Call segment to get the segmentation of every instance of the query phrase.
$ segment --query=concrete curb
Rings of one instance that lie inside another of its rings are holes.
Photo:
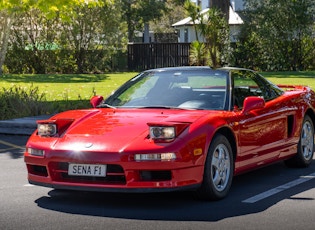
[[[30,135],[35,131],[37,127],[36,120],[48,119],[52,115],[44,115],[40,116],[30,117],[19,118],[8,120],[1,120],[0,123],[0,134],[20,135]]]

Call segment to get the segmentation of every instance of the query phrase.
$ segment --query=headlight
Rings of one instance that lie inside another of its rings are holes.
[[[150,127],[150,138],[155,139],[174,139],[176,135],[175,131],[175,127],[169,126],[171,127],[165,126],[152,126],[154,127]]]
[[[37,120],[37,134],[42,137],[60,137],[70,126],[74,121],[74,119],[62,118],[58,118],[60,119],[52,120],[53,119],[45,120]]]
[[[135,154],[134,158],[136,162],[137,161],[166,161],[175,160],[176,158],[176,157],[175,153],[155,153],[151,154]]]
[[[38,124],[37,127],[38,135],[40,136],[44,136],[51,137],[56,135],[57,133],[57,128],[56,124],[53,124],[48,123],[44,124]]]

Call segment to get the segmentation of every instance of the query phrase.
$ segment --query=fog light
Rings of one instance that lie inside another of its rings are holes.
[[[135,154],[135,158],[134,156],[135,161],[168,161],[176,159],[176,157],[175,153],[156,153],[154,154]]]
[[[45,152],[44,150],[35,149],[31,148],[27,148],[26,150],[28,154],[36,156],[44,156]]]

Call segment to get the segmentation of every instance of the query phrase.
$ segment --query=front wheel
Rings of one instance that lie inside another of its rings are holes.
[[[303,121],[302,127],[300,135],[300,139],[298,145],[298,150],[296,155],[290,159],[285,161],[285,164],[290,167],[308,167],[311,163],[313,159],[314,149],[314,127],[313,123],[311,119],[308,115],[306,115]]]
[[[204,171],[203,182],[201,186],[197,191],[198,197],[207,200],[219,200],[227,196],[232,183],[232,180],[234,172],[234,163],[231,145],[225,136],[219,134],[214,137],[209,149],[204,167]]]

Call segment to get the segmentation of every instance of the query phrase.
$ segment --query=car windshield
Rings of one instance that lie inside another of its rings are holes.
[[[167,108],[190,109],[198,109],[223,110],[226,105],[227,95],[226,91],[228,82],[228,73],[224,71],[217,71],[209,69],[190,70],[184,69],[161,71],[154,70],[144,72],[130,80],[121,87],[112,95],[104,101],[105,105],[118,107],[149,108]]]

